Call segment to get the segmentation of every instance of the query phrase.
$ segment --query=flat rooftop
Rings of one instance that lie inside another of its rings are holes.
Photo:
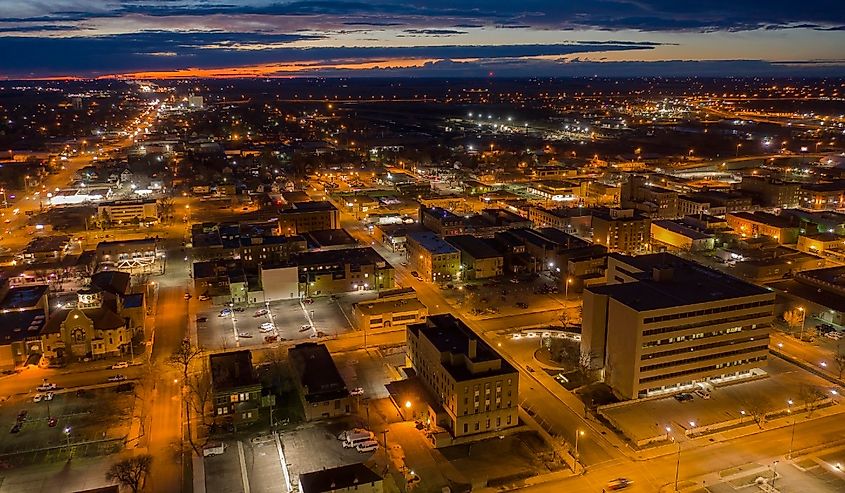
[[[671,220],[652,220],[652,226],[657,226],[667,230],[684,236],[693,240],[703,240],[713,237],[711,236],[700,232]]]
[[[290,208],[281,210],[279,214],[290,214],[300,212],[325,211],[332,211],[337,210],[334,205],[327,201],[310,201],[306,202],[294,202]]]
[[[40,285],[24,286],[11,288],[0,303],[0,309],[17,309],[30,307],[37,303],[44,295],[48,291],[48,286],[46,285]]]
[[[745,220],[759,223],[774,227],[782,228],[797,227],[787,217],[779,216],[770,213],[759,211],[754,212],[735,212],[729,213],[726,215],[737,217]]]
[[[311,342],[299,344],[288,349],[288,354],[291,366],[299,378],[301,386],[305,391],[305,399],[309,402],[316,402],[328,399],[342,398],[349,395],[346,385],[339,372],[328,350],[325,345]]]
[[[303,252],[296,255],[294,262],[300,266],[322,265],[329,264],[345,264],[343,263],[367,265],[368,264],[387,264],[387,261],[371,247],[364,247],[360,248],[350,248],[308,252]]]
[[[344,489],[357,489],[361,485],[382,481],[383,478],[361,463],[357,463],[301,474],[299,476],[300,486],[302,493],[324,493],[336,491]]]
[[[355,306],[361,313],[368,315],[380,315],[385,313],[402,312],[417,311],[426,309],[426,306],[416,298],[403,298],[399,299],[373,300],[356,303]]]
[[[257,385],[261,384],[255,374],[252,362],[252,356],[250,350],[242,350],[230,352],[214,354],[210,355],[209,360],[213,387],[215,391],[234,389]]]
[[[639,281],[586,288],[594,293],[607,295],[617,301],[638,311],[648,311],[767,294],[772,292],[768,289],[757,286],[720,272],[666,253],[653,254],[633,257],[616,254],[610,254],[615,258],[642,271]],[[656,268],[668,274],[665,280],[654,280],[653,273]]]
[[[502,254],[492,247],[488,242],[483,239],[468,235],[446,236],[445,241],[475,259],[486,259],[502,257]]]
[[[448,243],[434,233],[427,231],[417,231],[408,233],[407,237],[418,243],[426,250],[434,254],[441,254],[458,253],[458,249]]]
[[[408,330],[419,337],[423,337],[431,342],[440,353],[448,353],[454,356],[460,356],[464,358],[441,358],[441,364],[452,376],[457,382],[477,378],[516,373],[515,369],[494,350],[483,341],[467,326],[460,320],[449,314],[430,315],[424,323],[408,325]],[[472,373],[463,362],[465,358],[476,363],[498,361],[499,365],[488,371]],[[471,358],[469,353],[471,340],[476,344],[475,356]]]

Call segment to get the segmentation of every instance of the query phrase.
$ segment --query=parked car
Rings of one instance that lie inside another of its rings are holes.
[[[273,343],[278,341],[279,339],[279,337],[275,335],[269,335],[264,337],[264,342],[269,343]]]
[[[245,310],[245,308],[241,307],[234,307],[233,310],[234,312],[238,312],[238,313],[246,311]]]
[[[709,399],[710,397],[710,392],[707,391],[703,389],[699,388],[700,389],[696,389],[693,393],[697,396],[703,399]]]
[[[37,387],[37,390],[41,392],[46,391],[53,390],[57,388],[56,384],[44,382],[45,383],[43,383]]]
[[[340,433],[336,438],[341,441],[346,441],[349,436],[354,434],[366,437],[370,437],[372,436],[368,430],[361,428],[354,428],[350,430],[345,430]]]
[[[527,309],[528,308],[528,304],[524,302],[517,302],[516,305],[519,308],[523,309]]]
[[[273,323],[267,322],[265,322],[260,324],[260,328],[263,329],[268,329],[272,330],[274,327]]]
[[[21,410],[18,414],[16,419],[19,422],[26,420],[28,413],[28,411],[26,410]]]
[[[124,381],[126,380],[126,376],[121,374],[117,374],[109,377],[107,379],[108,382],[119,382]]]
[[[256,317],[260,317],[268,314],[268,310],[266,309],[260,309],[256,311],[253,316]]]
[[[201,316],[196,318],[196,322],[199,323],[204,323],[208,321],[208,318],[204,316]]]
[[[421,277],[417,271],[411,271],[410,273],[414,278],[421,279]]]
[[[184,298],[186,301],[191,299],[192,297],[193,296],[189,293],[185,293],[184,296]]]
[[[42,400],[47,401],[52,401],[54,397],[54,394],[51,390],[50,392],[45,393]]]
[[[22,423],[21,422],[17,422],[11,427],[10,432],[10,433],[14,434],[19,432],[20,431],[22,427]]]
[[[379,445],[377,441],[373,440],[369,440],[364,442],[360,443],[355,447],[358,452],[362,453],[366,453],[374,451],[378,449]]]
[[[239,338],[252,338],[253,336],[251,333],[247,332],[240,332],[237,334]]]
[[[675,394],[674,397],[677,401],[682,402],[693,400],[693,395],[688,393],[678,393],[680,394]]]
[[[605,490],[610,491],[621,490],[626,488],[631,485],[631,481],[626,478],[618,478],[612,480],[607,483]]]
[[[219,317],[224,317],[228,316],[232,314],[232,310],[228,308],[225,308],[221,310],[219,314]]]
[[[124,361],[113,364],[110,369],[124,369],[129,367],[129,366],[128,362]]]
[[[308,331],[312,329],[312,326],[308,324],[301,325],[299,332],[304,332]]]
[[[55,417],[51,417],[48,421],[48,427],[55,427],[57,424],[57,418]]]
[[[201,294],[198,299],[201,301],[206,301],[210,300],[210,297],[208,295],[204,294]]]
[[[357,388],[353,388],[350,392],[350,395],[355,396],[359,396],[364,394],[364,389],[360,387],[355,387]]]
[[[313,304],[314,302],[313,298],[307,297],[309,298],[305,298],[303,301],[304,304]]]
[[[43,395],[39,393],[36,393],[33,398],[33,402],[37,403],[42,401],[41,400],[43,399]]]

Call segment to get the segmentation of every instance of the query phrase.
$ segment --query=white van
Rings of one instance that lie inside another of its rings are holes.
[[[206,457],[217,455],[222,455],[225,451],[228,446],[224,443],[220,443],[216,444],[209,444],[203,447],[203,456]]]
[[[377,450],[379,446],[378,442],[374,440],[367,440],[360,443],[356,446],[356,450],[361,453],[371,452]]]
[[[343,448],[354,448],[361,443],[372,440],[374,435],[369,431],[365,431],[361,432],[352,433],[348,434],[346,439],[343,443]]]

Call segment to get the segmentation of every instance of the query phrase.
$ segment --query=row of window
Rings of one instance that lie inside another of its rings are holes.
[[[695,351],[701,351],[714,348],[753,341],[756,339],[753,337],[747,337],[749,338],[735,339],[694,346],[641,355],[641,360],[646,360],[680,354],[689,354]],[[758,339],[761,340],[768,340],[768,337]],[[685,359],[683,362],[690,361]]]
[[[644,318],[643,322],[646,324],[663,321],[694,317],[724,312],[741,310],[756,307],[773,305],[775,300],[767,300],[726,306],[716,307],[693,311],[688,311],[684,312]]]
[[[728,323],[737,322],[761,318],[770,317],[772,312],[767,311],[765,312],[759,312],[746,315],[707,320],[678,325],[646,330],[643,331],[643,336],[647,336],[680,331],[700,327],[705,327]]]
[[[645,349],[666,344],[672,344],[682,342],[688,339],[694,339],[715,337],[727,334],[739,332],[743,330],[752,330],[757,328],[757,324],[752,324],[746,327],[738,326],[706,333],[698,333],[687,336],[679,336],[662,339],[647,341],[642,344],[642,349]]]
[[[657,370],[665,368],[683,365],[716,359],[721,359],[742,354],[768,350],[768,338],[766,338],[764,345],[751,347],[743,349],[701,356],[646,366],[640,368],[640,372],[645,372]],[[663,374],[655,378],[665,378],[670,374]],[[700,368],[693,371],[701,371]]]
[[[485,430],[489,430],[491,426],[491,419],[487,418],[485,424]],[[463,433],[469,433],[469,423],[463,423]],[[480,421],[476,421],[474,424],[474,431],[480,431]],[[508,415],[506,419],[506,424],[511,426],[512,422],[512,416]],[[496,417],[496,428],[501,427],[501,417]]]
[[[646,377],[638,379],[640,384],[652,381],[668,379],[685,375],[715,370],[726,367],[742,365],[750,363],[754,363],[760,361],[764,361],[768,358],[765,354],[760,356],[713,365],[686,370]]]

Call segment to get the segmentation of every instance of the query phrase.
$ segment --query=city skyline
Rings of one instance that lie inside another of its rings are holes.
[[[117,76],[144,78],[191,77],[386,76],[470,77],[487,76],[715,76],[833,76],[845,73],[841,49],[845,42],[845,8],[835,2],[822,0],[803,4],[801,10],[787,2],[710,2],[705,5],[677,5],[672,2],[555,2],[538,0],[520,3],[467,1],[458,6],[439,0],[412,2],[390,0],[377,3],[334,1],[306,2],[247,1],[234,4],[218,1],[175,1],[97,2],[68,0],[46,4],[0,1],[0,51],[16,55],[2,57],[0,76],[8,79],[29,78]]]

